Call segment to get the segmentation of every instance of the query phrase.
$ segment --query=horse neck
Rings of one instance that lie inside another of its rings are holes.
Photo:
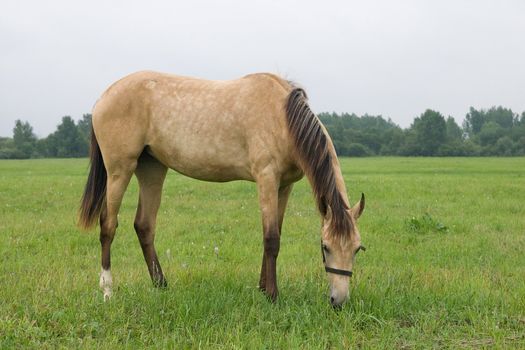
[[[338,191],[348,207],[350,207],[349,201],[348,199],[346,187],[338,158],[334,148],[330,140],[330,150],[332,157],[332,163],[333,171],[336,181],[336,186]]]
[[[350,208],[350,206],[347,194],[346,187],[342,173],[339,161],[332,141],[326,129],[323,124],[322,129],[326,136],[327,140],[328,151],[330,152],[332,161],[332,167],[336,182],[336,186],[338,191],[348,207]]]
[[[332,209],[332,216],[329,222],[331,227],[330,232],[334,235],[340,237],[347,237],[352,227],[352,220],[348,210],[350,208],[344,180],[342,174],[340,165],[333,145],[330,140],[328,143],[328,150],[330,153],[332,165],[332,172],[335,185],[335,189],[337,193],[337,198],[333,198],[328,201],[335,205]],[[326,216],[325,216],[323,222],[326,222]]]

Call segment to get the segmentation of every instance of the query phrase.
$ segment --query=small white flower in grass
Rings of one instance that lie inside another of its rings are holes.
[[[219,251],[219,249],[216,245],[214,248],[214,252],[217,257],[218,257]]]

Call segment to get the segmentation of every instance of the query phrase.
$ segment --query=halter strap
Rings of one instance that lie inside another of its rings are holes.
[[[335,274],[347,276],[351,277],[353,273],[352,271],[337,269],[325,266],[325,271],[329,273],[333,273]]]
[[[325,265],[325,270],[327,273],[331,273],[340,275],[347,276],[351,277],[353,273],[352,272],[352,271],[347,270],[343,270],[330,267],[326,266],[326,259],[322,243],[322,239],[321,242],[321,249],[323,261],[324,267]]]

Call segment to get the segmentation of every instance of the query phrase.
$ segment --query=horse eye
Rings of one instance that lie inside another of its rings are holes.
[[[360,250],[365,251],[366,251],[366,247],[365,247],[362,245],[360,245],[355,252],[356,255]]]
[[[322,246],[323,250],[327,253],[329,253],[329,249],[324,243]]]

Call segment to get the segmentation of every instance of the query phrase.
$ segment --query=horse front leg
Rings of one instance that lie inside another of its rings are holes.
[[[258,185],[259,199],[262,217],[264,253],[259,285],[260,289],[264,291],[272,301],[276,300],[278,293],[276,270],[276,263],[279,251],[280,245],[279,220],[278,215],[278,185],[276,179],[271,176],[258,178]]]
[[[280,187],[278,193],[278,221],[279,237],[281,236],[282,230],[282,226],[285,212],[289,196],[293,187],[293,183],[285,186]],[[263,252],[262,263],[259,283],[259,287],[261,291],[266,292],[266,255],[264,251]]]
[[[260,275],[259,284],[259,289],[264,292],[266,292],[266,255],[263,249],[262,263]]]

